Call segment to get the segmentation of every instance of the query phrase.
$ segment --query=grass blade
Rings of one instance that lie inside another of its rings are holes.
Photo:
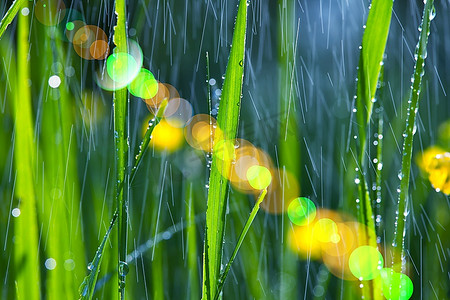
[[[101,262],[103,257],[103,253],[104,247],[112,229],[118,217],[118,213],[116,212],[113,217],[111,221],[110,225],[100,245],[97,250],[93,260],[89,265],[88,268],[91,272],[85,278],[83,282],[80,287],[80,300],[89,300],[93,298],[94,291],[100,269]]]
[[[8,10],[3,18],[0,22],[0,40],[7,28],[12,22],[14,18],[17,14],[20,8],[22,8],[27,1],[28,0],[15,0]]]
[[[405,222],[408,215],[408,198],[413,142],[415,131],[416,116],[418,111],[422,77],[424,73],[425,60],[427,56],[427,46],[431,20],[435,17],[434,0],[428,0],[425,3],[420,31],[419,41],[418,41],[415,52],[415,64],[407,110],[406,127],[404,135],[402,162],[400,177],[400,190],[397,205],[393,246],[394,247],[392,265],[395,272],[402,272],[404,267],[403,261],[404,253]]]
[[[375,94],[377,89],[377,85],[381,69],[381,66],[388,36],[391,18],[393,2],[392,0],[374,0],[371,4],[371,8],[367,20],[362,42],[358,71],[357,95],[356,102],[357,110],[356,117],[358,122],[359,138],[359,150],[360,160],[364,162],[364,155],[366,143],[366,136],[367,126],[370,120]]]
[[[371,201],[366,176],[366,156],[365,151],[367,142],[366,135],[372,114],[372,110],[383,60],[390,24],[393,4],[393,0],[374,0],[371,4],[371,8],[368,17],[362,41],[361,50],[359,61],[357,89],[356,96],[356,117],[358,125],[358,154],[357,159],[359,184],[357,184],[360,203],[357,207],[358,221],[367,226],[365,232],[360,238],[360,243],[377,248],[376,232]],[[379,292],[381,287],[379,279],[375,279],[362,287],[362,292],[363,296],[373,299],[379,299],[383,296]]]
[[[222,177],[219,164],[219,160],[213,152],[211,172],[210,178],[206,217],[206,226],[204,258],[203,298],[208,300],[214,297],[213,293],[217,290],[218,278],[219,278],[222,255],[223,240],[225,219],[225,211],[227,183],[226,179]],[[231,51],[226,70],[225,80],[222,91],[222,98],[217,121],[217,125],[223,132],[223,137],[215,137],[216,144],[223,140],[229,140],[233,141],[236,137],[239,119],[244,67],[244,61],[247,18],[247,0],[241,0],[239,6],[234,31]]]
[[[119,215],[118,245],[119,295],[121,300],[125,298],[125,280],[126,274],[121,272],[126,264],[127,244],[128,205],[127,200],[124,196],[125,174],[126,170],[128,147],[126,130],[127,110],[127,90],[125,88],[114,92],[114,132],[115,154],[115,166],[116,176],[115,185],[116,203]],[[125,0],[117,0],[115,3],[115,12],[117,16],[117,23],[114,29],[114,42],[119,52],[127,53],[126,26],[126,15]]]
[[[267,189],[264,189],[261,193],[256,202],[245,224],[239,237],[238,241],[228,262],[223,273],[220,276],[217,288],[214,299],[216,300],[220,298],[219,297],[228,274],[240,248],[246,236],[248,231],[254,220],[258,212],[261,203],[264,199],[267,193]]]
[[[35,188],[36,184],[35,179],[36,173],[34,168],[36,160],[35,151],[36,148],[33,133],[34,130],[32,112],[31,92],[29,86],[25,84],[22,87],[20,93],[14,93],[14,100],[13,107],[14,113],[15,135],[14,160],[17,173],[17,178],[15,190],[15,197],[19,200],[20,216],[15,223],[15,233],[14,256],[17,273],[16,280],[17,299],[40,299],[40,278],[38,236],[38,225],[36,207],[36,193]],[[22,83],[28,81],[30,74],[30,68],[28,56],[30,46],[28,41],[29,33],[29,17],[20,15],[19,18],[17,44],[18,42],[17,68],[17,83]],[[18,8],[23,1],[19,2],[15,1],[14,5]]]
[[[357,109],[356,116],[358,123],[358,141],[359,139],[358,164],[359,169],[358,175],[361,182],[358,187],[361,204],[358,212],[358,216],[361,222],[370,228],[374,229],[373,215],[365,175],[365,161],[366,133],[372,112],[373,102],[377,88],[377,84],[380,74],[382,61],[388,35],[392,11],[393,0],[374,0],[371,5],[362,42],[362,46],[359,63],[356,105]],[[376,236],[367,236],[368,244],[376,246]]]
[[[283,0],[278,0],[278,4],[280,11],[278,25],[278,36],[279,88],[280,117],[279,140],[279,149],[280,167],[290,172],[298,181],[301,177],[300,171],[301,159],[301,151],[299,123],[299,115],[295,110],[295,103],[299,102],[294,92],[294,84],[296,65],[298,38],[300,26],[300,21],[296,22],[296,5],[295,1]],[[281,226],[280,224],[282,238],[279,245],[280,253],[280,286],[286,287],[290,285],[291,280],[297,280],[297,268],[296,264],[297,258],[286,246],[288,243],[288,235],[290,226],[290,222],[288,218],[280,217]],[[280,299],[292,299],[297,298],[296,289],[282,288],[279,295]]]

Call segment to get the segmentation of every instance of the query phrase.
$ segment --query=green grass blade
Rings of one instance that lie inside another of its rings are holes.
[[[264,189],[261,193],[256,202],[243,228],[236,245],[230,258],[223,272],[220,277],[214,299],[216,300],[220,298],[219,297],[226,279],[228,274],[240,248],[246,236],[248,231],[254,220],[258,212],[261,203],[264,199],[267,193],[267,189]]]
[[[358,185],[359,203],[357,207],[358,221],[365,225],[366,231],[360,238],[361,243],[377,247],[374,219],[366,175],[366,146],[367,142],[366,135],[372,114],[372,110],[379,78],[391,20],[393,0],[376,0],[372,1],[362,41],[358,70],[358,77],[356,97],[356,117],[358,125],[358,154],[357,159],[359,184]],[[373,299],[379,299],[383,296],[379,292],[381,287],[379,279],[375,279],[362,287],[362,292],[363,296]]]
[[[195,217],[194,194],[194,189],[193,185],[194,183],[190,180],[185,180],[186,190],[186,196],[187,202],[185,206],[186,213],[187,231],[187,249],[188,271],[188,275],[189,289],[188,293],[191,299],[200,299],[199,281],[199,277],[197,265],[197,255],[198,251],[197,246],[197,235]]]
[[[101,243],[97,250],[93,260],[89,265],[88,268],[91,272],[85,278],[81,285],[79,290],[80,292],[80,300],[91,300],[93,297],[95,287],[100,269],[100,267],[103,256],[104,247],[112,229],[116,221],[118,216],[117,211],[113,217],[110,224],[109,228],[105,234]]]
[[[403,261],[404,253],[405,222],[408,215],[408,200],[410,175],[413,144],[413,139],[415,132],[416,117],[419,106],[419,99],[421,88],[421,83],[424,72],[425,60],[427,56],[427,48],[428,38],[430,31],[430,24],[435,15],[434,0],[428,0],[425,4],[420,31],[419,40],[415,52],[415,59],[416,59],[407,110],[406,127],[404,134],[403,150],[401,172],[399,176],[401,178],[400,185],[400,191],[397,204],[395,228],[394,233],[392,266],[396,272],[401,272],[404,267]]]
[[[217,286],[221,263],[225,218],[225,212],[227,181],[218,170],[219,166],[218,159],[213,152],[213,157],[210,177],[207,209],[205,247],[204,252],[205,266],[203,282],[203,299],[209,299],[215,295],[211,295],[217,290]],[[225,80],[222,91],[222,97],[217,121],[217,125],[223,132],[223,139],[228,140],[234,140],[236,136],[239,122],[240,108],[243,78],[247,15],[247,0],[241,0],[239,5],[232,42],[232,46],[226,70]],[[216,144],[221,141],[216,137]]]
[[[279,151],[280,167],[290,172],[298,181],[301,177],[300,169],[301,161],[301,151],[299,123],[299,114],[295,107],[295,103],[299,103],[296,95],[294,95],[294,89],[298,38],[300,22],[296,18],[296,5],[295,1],[285,0],[278,0],[278,6],[280,10],[278,24],[278,46],[279,92],[280,114],[279,143]],[[296,255],[287,247],[290,222],[287,217],[280,218],[282,232],[282,238],[279,245],[280,253],[280,286],[285,287],[290,285],[291,280],[297,280],[297,267],[296,263],[297,259]],[[291,299],[298,298],[296,294],[297,290],[293,288],[280,288],[279,299]]]
[[[357,109],[356,116],[358,123],[359,141],[358,164],[358,175],[361,182],[358,187],[361,204],[358,213],[360,221],[369,227],[374,229],[373,215],[365,175],[365,161],[366,133],[368,124],[372,113],[373,101],[377,88],[377,84],[380,74],[382,61],[388,35],[392,11],[393,0],[374,0],[371,5],[362,42],[362,47],[359,61],[356,105]],[[367,236],[368,243],[376,246],[375,236]]]
[[[116,199],[119,214],[118,247],[119,290],[120,299],[125,299],[125,280],[126,274],[120,272],[122,265],[126,264],[127,247],[128,211],[128,205],[127,200],[124,196],[124,188],[119,187],[125,185],[125,176],[127,161],[128,146],[126,129],[127,111],[127,91],[125,88],[114,92],[114,125],[115,159],[115,165],[116,177],[115,190],[117,194]],[[115,3],[115,12],[117,16],[117,23],[114,29],[114,42],[119,52],[127,52],[126,25],[126,13],[125,0],[117,0]]]
[[[392,0],[374,0],[371,4],[371,8],[368,17],[363,37],[359,61],[356,105],[357,109],[356,117],[358,122],[359,137],[359,150],[360,160],[364,162],[364,155],[366,143],[366,134],[367,128],[372,112],[373,102],[377,88],[378,81],[382,62],[388,36],[391,18],[393,2]]]
[[[7,28],[13,20],[17,14],[20,8],[22,8],[27,1],[28,0],[15,0],[4,16],[0,22],[0,40]]]
[[[38,226],[36,206],[35,175],[36,177],[35,165],[36,160],[35,151],[36,148],[33,134],[34,130],[32,112],[31,92],[28,85],[23,84],[19,93],[14,93],[13,104],[15,131],[14,132],[15,136],[14,159],[17,176],[15,190],[15,197],[19,199],[20,217],[16,219],[15,228],[14,260],[17,273],[15,280],[17,289],[16,299],[40,299],[40,278],[38,236]],[[30,68],[28,56],[30,46],[28,41],[29,33],[29,16],[19,16],[18,33],[17,41],[18,45],[17,66],[17,79],[16,83],[24,83],[29,79],[30,73]],[[15,2],[18,6],[20,2]]]

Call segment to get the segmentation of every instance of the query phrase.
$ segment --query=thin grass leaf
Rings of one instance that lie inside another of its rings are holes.
[[[124,187],[120,188],[121,185],[125,185],[125,175],[126,171],[128,147],[126,130],[127,110],[127,89],[123,88],[114,93],[114,131],[115,153],[115,165],[116,177],[115,184],[116,204],[118,208],[119,215],[118,232],[118,258],[119,280],[119,289],[120,299],[125,299],[125,280],[126,274],[121,271],[126,264],[127,247],[128,201],[124,196]],[[117,16],[117,23],[114,29],[114,42],[119,52],[127,53],[126,26],[126,13],[125,0],[117,0],[115,3],[115,12]]]
[[[356,100],[357,111],[356,116],[358,122],[359,138],[359,151],[360,159],[363,163],[365,159],[364,155],[366,144],[366,136],[367,126],[370,120],[375,95],[380,73],[390,25],[393,2],[392,0],[375,0],[371,2],[371,7],[367,20],[362,42],[358,70],[358,78]]]
[[[9,25],[10,25],[17,14],[20,8],[24,7],[24,4],[26,4],[28,0],[15,0],[10,7],[0,22],[0,40],[3,35]]]
[[[403,272],[405,266],[403,262],[404,255],[405,225],[406,219],[409,214],[408,206],[410,206],[409,199],[409,186],[414,135],[416,130],[416,118],[419,106],[419,100],[421,89],[421,84],[424,73],[425,60],[427,56],[427,50],[428,38],[430,31],[430,24],[435,16],[434,0],[428,0],[425,3],[421,25],[419,29],[420,33],[419,40],[416,47],[414,56],[416,61],[415,64],[407,111],[406,128],[403,134],[404,138],[402,156],[402,164],[400,174],[400,190],[397,205],[394,233],[392,267],[396,272]]]
[[[187,254],[189,289],[188,294],[189,292],[190,299],[200,299],[199,281],[199,277],[197,265],[197,243],[196,226],[195,217],[194,194],[194,183],[190,180],[185,180],[186,191],[185,191],[187,202],[186,200],[185,211],[187,227]]]
[[[358,76],[356,98],[356,117],[358,125],[358,152],[357,159],[359,184],[358,189],[360,203],[357,210],[358,219],[362,224],[366,225],[364,234],[359,237],[361,243],[377,248],[374,219],[366,175],[366,156],[365,151],[367,142],[366,137],[368,127],[372,114],[372,110],[379,78],[391,20],[393,0],[375,0],[372,1],[362,41],[358,70]],[[381,289],[380,280],[376,278],[363,286],[362,290],[363,297],[374,299],[381,299]]]
[[[220,277],[214,299],[216,300],[219,299],[221,292],[228,274],[231,268],[231,266],[234,261],[241,246],[259,210],[261,202],[263,201],[267,193],[267,189],[263,189],[261,193],[256,202],[243,228],[236,245],[230,258],[223,272]]]
[[[295,104],[300,102],[294,93],[297,50],[300,21],[296,19],[296,5],[295,1],[283,0],[278,0],[279,13],[278,28],[278,66],[279,76],[278,83],[280,110],[279,147],[279,159],[280,167],[288,171],[298,180],[301,178],[300,168],[301,162],[301,151],[299,121],[299,115],[296,111]],[[280,219],[283,237],[279,245],[280,253],[280,286],[289,286],[292,281],[296,281],[298,276],[296,263],[297,259],[296,255],[287,247],[289,235],[290,222],[288,218],[282,217]],[[284,289],[280,289],[279,299],[293,299],[298,298],[296,294],[297,290],[288,288]]]
[[[358,78],[356,98],[356,103],[357,109],[356,116],[358,123],[358,139],[359,143],[358,162],[358,175],[361,182],[358,187],[361,204],[358,213],[359,220],[371,229],[374,229],[373,215],[365,175],[365,164],[366,132],[372,113],[372,109],[384,53],[391,19],[393,0],[374,0],[371,5],[363,37],[358,70]],[[370,245],[376,246],[376,237],[372,235],[366,237]]]
[[[88,266],[90,273],[86,276],[81,285],[79,289],[80,295],[80,300],[91,300],[93,297],[95,287],[100,269],[100,267],[103,256],[104,247],[112,229],[118,217],[118,213],[116,212],[113,217],[110,224],[109,228],[105,234],[101,243],[97,250],[93,260]]]
[[[39,234],[36,207],[37,203],[35,185],[36,187],[36,173],[35,168],[36,164],[36,147],[33,133],[34,131],[32,112],[32,101],[30,87],[26,84],[22,86],[20,93],[14,93],[13,101],[15,145],[14,148],[14,160],[16,171],[15,197],[19,200],[20,217],[15,220],[15,228],[14,259],[16,269],[18,273],[15,278],[17,291],[16,298],[29,300],[40,299],[40,279],[38,235]],[[15,84],[26,82],[30,75],[30,67],[28,56],[30,46],[28,41],[29,33],[29,17],[21,15],[19,18],[17,44],[17,78]],[[19,5],[17,1],[15,5]]]
[[[227,181],[221,174],[220,169],[220,160],[215,152],[213,154],[208,196],[207,209],[204,257],[204,267],[203,298],[208,300],[214,297],[214,293],[217,289],[218,280],[219,276],[222,257],[225,219],[226,194],[227,190]],[[239,120],[243,78],[244,70],[244,63],[247,17],[247,0],[241,0],[238,9],[233,37],[232,46],[226,70],[225,80],[222,91],[222,97],[217,122],[217,126],[224,132],[222,137],[215,136],[215,145],[223,141],[233,141],[236,137]]]

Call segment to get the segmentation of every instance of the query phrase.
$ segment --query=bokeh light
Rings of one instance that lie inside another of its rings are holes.
[[[54,26],[60,23],[64,19],[66,12],[65,5],[62,0],[38,0],[35,5],[34,9],[34,13],[39,22],[47,26]]]
[[[148,70],[142,67],[141,69],[135,78],[128,86],[128,90],[133,96],[145,99],[154,98],[158,91],[158,83],[153,74]]]
[[[289,230],[288,239],[290,248],[302,258],[304,259],[308,258],[315,259],[319,259],[321,256],[321,246],[319,242],[315,238],[312,226],[294,226],[292,230]]]
[[[298,226],[302,226],[310,224],[314,220],[316,216],[316,207],[314,203],[309,199],[305,197],[299,197],[292,200],[288,207],[288,216],[291,222]]]
[[[171,126],[167,121],[163,119],[157,124],[153,130],[151,139],[150,146],[159,151],[165,151],[172,152],[179,149],[183,144],[183,130],[178,127]],[[148,122],[144,125],[148,126]]]
[[[268,192],[265,199],[261,204],[261,208],[270,213],[275,214],[280,214],[286,212],[290,203],[293,199],[297,198],[300,193],[300,187],[297,178],[293,174],[288,171],[282,170],[277,170],[273,172],[273,179],[271,183],[268,188]]]
[[[185,127],[187,123],[191,118],[193,114],[193,109],[191,103],[184,99],[180,98],[170,99],[164,111],[164,116],[169,124],[175,127]]]
[[[197,114],[189,120],[187,125],[184,130],[185,138],[189,145],[195,149],[202,150],[202,151],[211,152],[212,150],[215,134],[220,132],[220,128],[217,127],[217,122],[214,118],[209,115],[205,114]]]
[[[140,72],[143,60],[142,52],[140,46],[135,42],[129,39],[128,44],[128,52],[118,52],[116,48],[114,53],[107,58],[106,63],[106,73],[102,67],[96,75],[96,80],[98,85],[102,88],[109,91],[113,91],[124,88],[130,84]]]
[[[320,218],[314,225],[314,226],[313,230],[316,237],[319,241],[323,243],[327,243],[330,242],[335,243],[339,242],[340,238],[339,234],[338,233],[338,228],[336,222],[331,219],[327,218]]]
[[[384,262],[383,257],[376,247],[365,245],[359,247],[352,252],[349,259],[349,266],[352,273],[355,277],[361,280],[369,280],[373,279],[379,275]]]
[[[108,54],[109,50],[107,36],[104,31],[100,28],[96,26],[92,25],[85,25],[77,30],[73,36],[72,41],[74,49],[79,56],[87,60],[99,59],[100,60],[105,58]]]
[[[272,178],[271,172],[266,167],[257,165],[252,165],[247,171],[247,179],[252,188],[256,190],[262,190],[267,188],[271,182]]]
[[[136,60],[130,54],[123,52],[117,52],[108,57],[107,62],[107,71],[112,80],[116,82],[124,82],[131,81],[130,78],[131,76],[133,79],[137,76],[132,76],[138,66]]]
[[[407,275],[400,273],[396,272],[390,268],[384,268],[380,271],[382,282],[382,290],[384,295],[387,299],[406,300],[411,298],[413,293],[413,284],[411,280]]]

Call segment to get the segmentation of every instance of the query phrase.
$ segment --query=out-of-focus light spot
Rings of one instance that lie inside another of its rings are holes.
[[[297,179],[293,174],[288,171],[278,170],[273,173],[274,177],[271,184],[268,188],[268,192],[265,199],[261,204],[261,208],[270,213],[275,214],[279,214],[283,213],[287,211],[291,200],[297,197],[300,193],[300,187]]]
[[[61,82],[61,80],[59,76],[57,75],[53,75],[49,78],[48,83],[51,88],[58,88],[60,86]]]
[[[252,165],[247,171],[247,179],[252,188],[256,190],[262,190],[267,188],[271,182],[272,178],[271,172],[266,167],[257,165]]]
[[[72,42],[75,50],[79,56],[85,59],[90,60],[96,59],[101,60],[107,57],[109,50],[107,35],[105,33],[102,29],[96,26],[92,25],[85,25],[77,30],[73,36]]]
[[[96,73],[96,80],[98,85],[105,90],[113,91],[124,88],[130,84],[138,74],[141,69],[143,58],[142,52],[140,46],[135,42],[131,40],[128,40],[128,52],[117,52],[117,47],[114,53],[107,58],[106,63],[106,72],[101,71]]]
[[[217,127],[217,123],[215,119],[209,115],[205,114],[197,114],[189,120],[187,125],[184,130],[185,138],[189,145],[194,148],[200,150],[208,152],[212,152],[213,143],[216,133],[220,134],[220,128]]]
[[[320,218],[314,225],[314,233],[316,237],[320,242],[325,243],[331,242],[336,239],[334,234],[338,234],[338,229],[337,225],[332,219],[326,218]]]
[[[107,41],[106,40],[102,40],[98,39],[92,43],[89,49],[89,51],[92,57],[97,60],[101,60],[107,57],[109,50],[109,46]]]
[[[73,259],[66,259],[64,263],[64,269],[68,271],[71,271],[75,269],[75,263]]]
[[[19,208],[15,208],[13,209],[12,209],[11,213],[13,217],[17,217],[16,218],[20,216],[21,212]]]
[[[67,22],[65,28],[66,26],[65,34],[68,40],[68,41],[72,43],[74,40],[75,35],[78,31],[80,29],[87,25],[86,24],[86,23],[80,20],[72,20],[74,21]]]
[[[142,67],[140,71],[134,80],[128,85],[128,90],[133,96],[145,99],[149,99],[155,97],[157,94],[159,85],[153,74],[148,70]]]
[[[193,109],[191,104],[187,100],[180,98],[176,98],[170,100],[167,105],[164,112],[164,116],[169,124],[175,127],[185,127],[188,120],[192,117],[193,113]]]
[[[46,269],[50,270],[54,270],[56,267],[56,260],[52,258],[48,258],[45,262],[44,264],[45,264]]]
[[[216,84],[216,80],[213,78],[212,78],[209,80],[209,84],[212,86],[214,86]]]
[[[169,89],[165,86],[167,85],[160,82],[158,82],[157,91],[155,95],[153,97],[149,98],[144,98],[142,99],[146,104],[150,112],[154,113],[155,111],[160,105],[164,100],[169,100],[170,94]]]
[[[108,74],[114,81],[119,82],[125,82],[130,81],[130,75],[135,73],[137,66],[136,60],[129,54],[123,52],[115,53],[108,57],[107,62],[107,70]]]
[[[71,66],[67,66],[69,67],[66,67],[64,72],[67,77],[72,77],[75,73],[75,69]]]
[[[359,247],[352,252],[349,259],[349,266],[352,273],[356,278],[364,280],[369,280],[373,279],[378,276],[383,265],[383,257],[379,251],[374,247],[365,245]]]
[[[413,284],[411,280],[407,275],[400,273],[396,272],[390,268],[384,268],[380,271],[382,282],[382,289],[384,296],[388,299],[393,299],[406,300],[411,298],[413,293]]]
[[[178,149],[182,146],[184,138],[183,137],[183,130],[177,127],[171,126],[167,121],[163,119],[157,124],[153,130],[152,137],[150,142],[150,146],[155,148],[155,150],[172,152]]]
[[[47,26],[53,26],[59,24],[64,18],[66,13],[64,1],[60,0],[40,0],[35,3],[34,11],[35,15],[39,22]]]
[[[315,237],[312,226],[294,226],[292,230],[289,230],[288,239],[290,248],[302,258],[304,259],[308,258],[315,259],[319,259],[321,255],[321,246],[319,241]]]
[[[67,22],[66,24],[66,28],[68,31],[72,31],[73,30],[75,26],[73,22]]]
[[[30,11],[28,7],[24,7],[21,11],[21,14],[24,16],[28,16]]]
[[[316,215],[316,208],[314,204],[310,199],[303,197],[298,197],[291,201],[288,207],[288,216],[291,222],[299,226],[304,226],[309,224],[315,219]]]

